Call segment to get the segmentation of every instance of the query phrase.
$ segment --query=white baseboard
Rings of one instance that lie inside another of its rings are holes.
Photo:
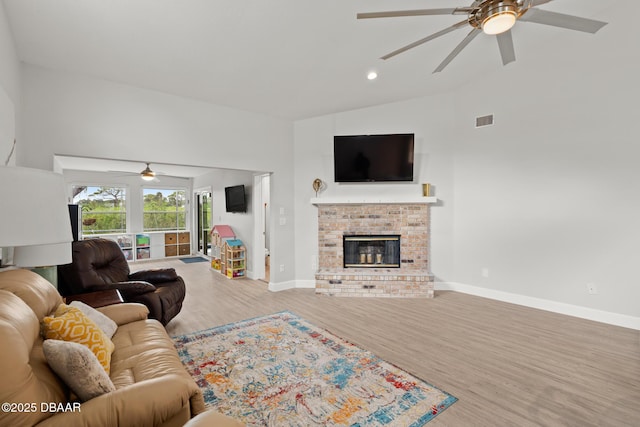
[[[277,292],[295,288],[296,281],[292,280],[293,281],[280,282],[276,283],[272,282],[269,282],[268,286],[268,290],[273,292]]]
[[[557,313],[637,330],[640,330],[640,317],[636,317],[583,307],[549,300],[490,289],[454,282],[435,282],[435,290],[448,290],[487,298]],[[292,280],[278,283],[269,283],[268,290],[275,292],[291,289],[315,289],[315,280]]]
[[[583,307],[549,300],[516,294],[490,289],[454,282],[435,282],[435,290],[449,290],[483,297],[496,300],[567,315],[623,327],[640,330],[640,317],[636,317]]]
[[[315,279],[310,279],[312,280],[297,280],[296,283],[296,288],[313,289],[315,289],[316,285],[316,283]]]
[[[293,280],[289,281],[276,283],[270,282],[268,286],[268,290],[271,291],[276,292],[291,289],[315,289],[315,280]]]

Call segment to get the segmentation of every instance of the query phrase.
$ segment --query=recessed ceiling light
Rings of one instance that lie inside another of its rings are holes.
[[[367,75],[367,79],[370,80],[375,80],[378,76],[378,74],[374,71],[370,71]]]

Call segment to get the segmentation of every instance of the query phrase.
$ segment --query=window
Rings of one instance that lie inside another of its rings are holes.
[[[75,186],[72,188],[73,194],[73,203],[79,205],[82,213],[82,235],[94,234],[126,233],[126,189],[121,187],[93,186]]]
[[[143,191],[143,228],[144,232],[171,230],[186,230],[186,190],[164,189],[157,189],[145,188]]]

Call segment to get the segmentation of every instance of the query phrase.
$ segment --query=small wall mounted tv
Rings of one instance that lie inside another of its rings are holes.
[[[240,212],[245,213],[247,209],[245,193],[245,189],[244,185],[237,185],[235,186],[225,187],[225,196],[226,212],[236,213]]]
[[[334,136],[334,174],[335,182],[377,182],[400,181],[413,181],[414,147],[414,134],[387,134],[383,135],[356,135]]]

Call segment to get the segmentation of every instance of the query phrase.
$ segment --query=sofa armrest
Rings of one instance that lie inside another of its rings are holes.
[[[82,403],[78,411],[62,412],[52,416],[38,424],[38,427],[67,426],[85,426],[94,425],[107,426],[132,427],[161,425],[181,412],[185,407],[189,407],[191,416],[195,416],[198,409],[202,412],[205,408],[194,408],[191,402],[192,398],[201,393],[197,385],[188,379],[174,374],[170,374],[159,378],[142,381],[119,389],[113,392],[105,394]],[[195,399],[202,402],[201,395]]]
[[[150,283],[146,281],[140,281],[136,280],[134,281],[129,281],[116,283],[118,291],[120,291],[124,298],[136,296],[156,291],[156,287]]]
[[[90,292],[115,289],[119,291],[125,300],[132,297],[155,291],[156,287],[150,283],[143,281],[126,281],[124,282],[117,282],[105,284],[94,285],[86,286],[87,291]]]
[[[147,319],[149,312],[148,308],[144,305],[139,303],[124,303],[122,304],[115,304],[97,308],[97,310],[101,312],[113,320],[118,326],[137,321]]]
[[[173,281],[177,280],[179,276],[177,274],[174,268],[163,268],[159,269],[151,269],[138,271],[130,274],[129,277],[130,280],[146,281],[152,283],[161,283]]]

